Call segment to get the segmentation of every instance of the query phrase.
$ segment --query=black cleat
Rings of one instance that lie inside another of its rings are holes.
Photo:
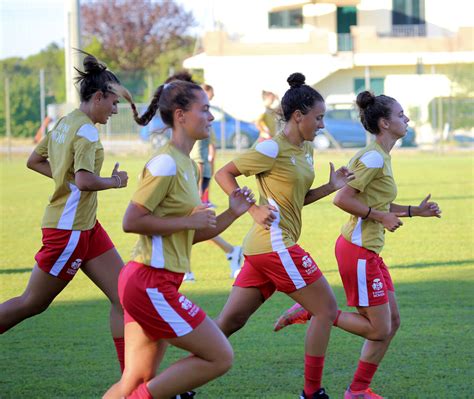
[[[307,396],[303,390],[301,394],[300,396],[300,399],[330,399],[330,398],[326,393],[324,388],[321,388],[310,397]]]

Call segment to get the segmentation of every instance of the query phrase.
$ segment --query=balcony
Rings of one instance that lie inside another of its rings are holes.
[[[382,34],[379,36],[398,37],[419,37],[426,36],[426,24],[411,24],[406,25],[392,25],[392,31],[386,34]]]

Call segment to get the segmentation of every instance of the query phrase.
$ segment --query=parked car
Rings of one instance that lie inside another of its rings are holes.
[[[217,107],[211,105],[210,110],[215,119],[212,124],[216,135],[216,146],[220,149],[222,142],[222,127],[224,127],[225,148],[236,148],[247,149],[255,142],[259,134],[258,130],[252,122],[240,121],[240,136],[237,134],[239,121],[229,114]],[[140,137],[146,141],[150,141],[154,148],[158,148],[165,144],[170,139],[171,130],[166,128],[158,112],[147,126],[142,127],[140,131]]]
[[[359,120],[358,113],[354,108],[350,107],[344,108],[335,107],[327,109],[324,119],[325,128],[320,131],[313,142],[316,149],[326,149],[332,147],[364,147],[367,143],[367,133]],[[416,146],[415,137],[415,132],[413,128],[409,127],[406,136],[402,138],[398,146],[407,147],[412,147]]]

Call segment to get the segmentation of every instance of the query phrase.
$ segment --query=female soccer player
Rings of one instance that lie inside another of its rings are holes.
[[[96,218],[97,206],[97,191],[126,187],[128,178],[126,172],[118,170],[118,163],[114,167],[111,177],[101,177],[100,172],[104,157],[104,152],[95,123],[106,124],[109,117],[117,113],[118,96],[116,91],[120,83],[116,76],[93,56],[88,54],[83,61],[84,72],[78,70],[79,76],[75,79],[80,86],[80,107],[57,122],[55,126],[38,145],[28,159],[27,167],[54,180],[55,188],[45,212],[42,223],[43,245],[35,257],[36,262],[26,289],[22,295],[11,299],[0,305],[0,332],[4,332],[27,318],[43,312],[72,279],[80,268],[105,294],[111,302],[110,325],[120,363],[123,364],[123,312],[118,298],[117,281],[123,263],[111,240]]]
[[[384,245],[384,229],[393,232],[403,224],[399,217],[440,217],[441,211],[436,203],[429,202],[430,194],[417,206],[398,205],[392,202],[396,199],[397,189],[392,173],[390,152],[397,140],[405,136],[409,119],[405,114],[400,104],[394,99],[384,95],[376,96],[366,91],[359,94],[357,98],[361,121],[366,130],[375,135],[375,141],[355,155],[348,166],[355,175],[355,179],[337,193],[334,199],[334,204],[351,215],[349,221],[343,226],[341,235],[336,242],[336,256],[347,299],[347,305],[357,307],[357,313],[339,311],[334,325],[344,330],[365,338],[359,363],[352,382],[345,393],[344,399],[372,399],[383,398],[371,390],[370,383],[394,336],[400,325],[400,317],[392,280],[388,269],[383,260],[379,255]],[[296,305],[277,321],[276,330],[286,325],[307,320],[312,316],[300,306]]]
[[[324,128],[325,103],[321,95],[311,87],[305,84],[305,77],[299,73],[294,73],[287,80],[291,88],[284,95],[281,105],[286,124],[281,132],[271,139],[259,143],[252,149],[236,158],[217,172],[216,180],[226,193],[230,194],[239,187],[235,178],[241,175],[256,175],[260,196],[260,204],[251,206],[249,211],[255,222],[244,242],[245,261],[227,302],[217,320],[223,332],[228,336],[243,327],[249,317],[277,290],[284,292],[306,308],[314,315],[306,336],[305,353],[305,383],[301,398],[329,398],[321,384],[325,354],[332,324],[337,315],[337,306],[332,290],[312,257],[297,244],[302,224],[301,215],[302,207],[318,200],[339,189],[353,178],[344,166],[335,172],[332,163],[328,184],[310,190],[314,177],[313,154],[312,142],[318,129]]]
[[[188,156],[196,140],[207,138],[213,117],[210,112],[208,99],[201,87],[191,82],[176,80],[161,86],[157,90],[151,103],[143,115],[139,117],[132,102],[135,119],[140,125],[147,125],[159,108],[162,121],[172,129],[172,138],[144,167],[136,192],[133,196],[123,220],[124,231],[139,234],[132,261],[125,266],[119,278],[119,293],[125,316],[125,369],[121,381],[109,389],[105,398],[169,398],[197,387],[223,374],[232,366],[233,352],[228,340],[212,320],[196,305],[178,291],[183,279],[184,273],[188,269],[192,244],[209,239],[223,231],[253,203],[252,194],[246,188],[233,190],[230,196],[230,208],[216,218],[214,211],[201,203],[197,185],[199,177],[196,165]],[[155,376],[158,367],[163,357],[167,343],[188,351],[192,355],[178,361]],[[182,396],[192,396],[187,393]]]

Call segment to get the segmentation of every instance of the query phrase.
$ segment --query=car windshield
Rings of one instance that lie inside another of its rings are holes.
[[[339,120],[349,120],[358,121],[358,116],[356,110],[352,108],[348,109],[334,109],[327,111],[327,117],[332,119]]]

